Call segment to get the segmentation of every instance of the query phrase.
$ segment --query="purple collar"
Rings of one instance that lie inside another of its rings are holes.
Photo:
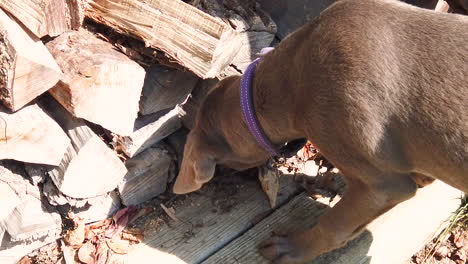
[[[241,107],[244,117],[244,118],[251,133],[260,145],[272,156],[279,156],[280,154],[279,150],[276,148],[265,134],[259,122],[255,113],[253,102],[252,90],[251,88],[255,70],[258,63],[260,62],[261,58],[257,58],[248,66],[241,79],[240,88],[240,99]],[[264,48],[261,53],[262,55],[270,51],[270,48]]]

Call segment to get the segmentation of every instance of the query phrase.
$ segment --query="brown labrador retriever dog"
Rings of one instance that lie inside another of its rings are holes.
[[[294,32],[263,58],[257,66],[252,85],[255,111],[261,126],[270,140],[279,146],[294,139],[308,138],[324,156],[344,173],[349,188],[339,203],[324,214],[313,228],[283,236],[274,236],[260,245],[260,253],[275,263],[301,263],[312,259],[323,253],[344,245],[358,234],[367,224],[399,203],[412,197],[417,189],[417,179],[428,177],[437,179],[468,193],[468,16],[440,13],[411,6],[402,2],[389,0],[340,0],[323,12],[318,18]],[[265,164],[270,154],[263,149],[249,131],[242,115],[239,96],[240,76],[225,78],[210,92],[200,108],[195,124],[186,141],[182,166],[173,190],[180,194],[195,191],[212,178],[217,163],[240,170]]]

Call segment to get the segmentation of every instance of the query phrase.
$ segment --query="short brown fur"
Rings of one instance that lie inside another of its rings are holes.
[[[261,124],[269,138],[277,144],[299,138],[306,138],[312,141],[329,161],[341,170],[347,179],[348,190],[341,201],[321,217],[319,223],[312,228],[298,233],[273,237],[260,245],[260,252],[275,263],[301,263],[345,244],[368,223],[397,204],[412,197],[421,178],[428,177],[438,179],[468,193],[468,17],[425,10],[392,0],[343,0],[337,2],[325,11],[315,20],[293,33],[274,50],[264,57],[256,70],[253,88],[255,109]],[[185,147],[184,158],[174,189],[175,193],[187,193],[198,189],[213,177],[215,165],[221,164],[240,170],[263,164],[269,157],[250,134],[243,119],[239,103],[239,77],[230,77],[220,82],[203,103]]]

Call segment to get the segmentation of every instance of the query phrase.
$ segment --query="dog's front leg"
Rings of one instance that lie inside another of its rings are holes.
[[[364,183],[360,180],[354,180],[348,181],[348,190],[338,204],[320,217],[319,222],[312,228],[304,231],[286,235],[276,235],[259,245],[259,252],[274,263],[303,263],[331,250],[344,246],[349,241],[356,236],[364,229],[367,224],[399,203],[413,196],[417,189],[416,185],[409,175],[379,175],[379,182],[371,185]]]

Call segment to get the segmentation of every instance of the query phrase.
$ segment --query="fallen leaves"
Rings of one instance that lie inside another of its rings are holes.
[[[66,245],[76,249],[81,247],[85,239],[85,226],[84,219],[78,217],[71,220],[74,222],[74,229],[67,231],[67,232],[64,237],[64,241]]]
[[[146,208],[142,209],[138,209],[135,207],[127,207],[117,212],[112,219],[108,219],[89,225],[85,225],[84,220],[78,217],[71,217],[74,224],[74,228],[68,231],[64,237],[64,243],[62,246],[63,257],[66,264],[74,264],[78,261],[84,264],[94,264],[117,263],[121,262],[119,255],[123,255],[132,251],[136,244],[141,243],[144,238],[144,234],[143,230],[135,229],[126,229],[128,224],[147,212]]]

